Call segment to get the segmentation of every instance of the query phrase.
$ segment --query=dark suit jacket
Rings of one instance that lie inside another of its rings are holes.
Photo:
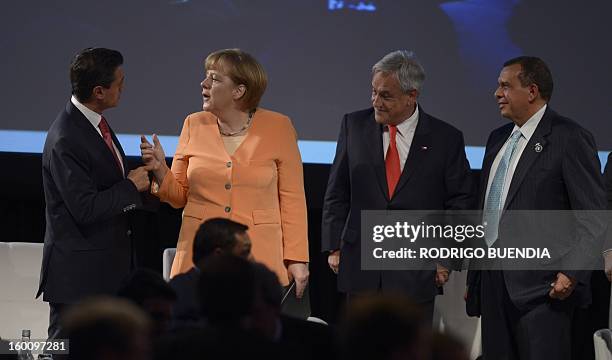
[[[612,210],[612,152],[608,154],[607,161],[603,175],[604,186],[606,193],[607,206],[607,210]],[[612,249],[612,225],[610,226],[608,227],[604,243],[603,250],[607,250]],[[612,221],[609,221],[608,224],[612,224]]]
[[[430,301],[438,292],[434,280],[435,271],[362,271],[360,257],[361,210],[420,210],[471,209],[473,200],[469,164],[466,158],[462,133],[450,125],[429,115],[420,108],[418,122],[407,160],[393,196],[389,200],[383,152],[382,135],[383,128],[375,121],[373,108],[345,115],[342,123],[334,161],[330,171],[323,209],[322,232],[322,251],[341,249],[338,283],[339,291],[350,293],[374,290],[381,284],[383,291],[400,291],[410,296],[416,301]]]
[[[545,112],[533,135],[527,144],[516,167],[504,206],[504,210],[605,210],[606,203],[596,146],[592,134],[575,122],[558,114],[548,107]],[[548,294],[551,284],[556,278],[557,271],[506,271],[504,275],[505,285],[514,304],[521,310],[527,310],[541,302]],[[514,128],[514,123],[509,123],[493,131],[490,135],[487,143],[480,184],[479,199],[480,209],[484,206],[486,190],[493,161]],[[566,300],[579,305],[587,305],[590,301],[590,271],[562,271],[567,275],[575,277],[579,282],[573,294]],[[595,245],[599,250],[602,245],[592,238],[592,224],[582,222],[578,219],[571,230],[575,236],[576,248],[592,249]],[[480,293],[478,273],[471,270],[468,276],[468,306],[475,306],[467,311],[473,315],[479,314],[478,306]],[[502,213],[499,237],[502,241],[504,236],[504,217]],[[537,143],[543,148],[540,152],[534,150]]]
[[[606,191],[607,209],[612,211],[612,152],[608,154],[607,161],[603,175],[604,184]]]
[[[45,301],[57,303],[74,303],[87,296],[98,294],[115,294],[122,280],[130,271],[133,266],[131,234],[128,213],[143,202],[134,184],[121,173],[113,156],[103,139],[87,119],[72,103],[68,102],[64,111],[60,113],[49,129],[43,151],[42,170],[46,207],[46,227],[40,281],[37,297],[42,293]],[[125,154],[111,129],[113,140],[119,150],[125,167]],[[129,173],[126,167],[123,172]]]

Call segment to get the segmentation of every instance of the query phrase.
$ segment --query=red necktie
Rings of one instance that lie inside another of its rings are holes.
[[[397,149],[396,142],[397,127],[394,125],[388,125],[390,138],[389,146],[387,150],[385,161],[386,173],[389,194],[389,198],[392,197],[396,186],[399,180],[401,172],[399,154]]]
[[[113,155],[121,173],[123,176],[123,171],[122,166],[117,153],[113,145],[113,142],[109,126],[104,117],[102,117],[99,126],[103,138],[107,146]]]

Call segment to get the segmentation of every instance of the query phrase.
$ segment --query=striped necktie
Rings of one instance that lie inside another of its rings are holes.
[[[498,238],[498,234],[500,217],[503,208],[502,199],[503,191],[510,162],[515,151],[519,140],[521,136],[521,132],[517,130],[513,132],[503,155],[499,163],[489,190],[485,206],[484,220],[485,230],[485,239],[488,246],[492,246]]]
[[[113,142],[109,126],[105,118],[103,116],[98,126],[99,126],[103,138],[107,146],[111,152],[113,156],[122,175],[124,174],[122,166],[117,153],[113,145]]]

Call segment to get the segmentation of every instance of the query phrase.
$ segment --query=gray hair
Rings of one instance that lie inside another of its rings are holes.
[[[412,51],[404,50],[398,50],[387,54],[372,67],[372,75],[378,72],[393,73],[399,81],[401,89],[405,94],[412,90],[420,91],[423,85],[425,78],[425,73],[423,68]]]

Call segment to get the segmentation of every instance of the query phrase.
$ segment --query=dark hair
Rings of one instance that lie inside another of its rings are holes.
[[[244,233],[248,230],[248,226],[236,222],[225,218],[212,218],[201,224],[195,235],[193,247],[193,263],[197,265],[200,261],[213,253],[218,247],[224,252],[230,253],[237,242],[236,235]]]
[[[67,310],[61,319],[62,329],[60,333],[61,338],[69,340],[70,351],[68,355],[59,357],[63,359],[95,359],[105,350],[124,355],[132,354],[135,350],[134,345],[134,339],[138,336],[148,336],[150,329],[150,321],[145,313],[135,305],[127,300],[108,297],[99,297],[82,302]]]
[[[550,101],[553,91],[553,87],[554,87],[552,75],[548,67],[544,61],[538,57],[526,56],[520,56],[507,61],[502,65],[505,67],[520,63],[522,69],[518,76],[522,86],[525,87],[534,84],[538,86],[540,95],[546,102]]]
[[[423,349],[428,345],[421,342],[421,335],[427,327],[427,323],[421,309],[404,296],[387,294],[365,295],[349,303],[348,310],[340,326],[340,348],[344,359],[392,359],[394,353],[403,349]]]
[[[223,254],[223,255],[211,257],[204,262],[200,268],[199,291],[202,315],[213,326],[239,326],[241,320],[251,314],[255,300],[255,271],[253,265],[247,260],[236,256]]]
[[[434,332],[432,339],[432,360],[465,360],[469,359],[467,350],[462,342],[452,334],[446,333]]]
[[[114,73],[117,68],[123,64],[123,57],[119,51],[103,48],[86,48],[76,54],[70,66],[70,77],[72,89],[72,94],[81,102],[85,102],[89,100],[96,86],[102,86],[105,88],[109,88],[111,84],[115,79]]]
[[[177,295],[173,289],[163,278],[160,274],[152,270],[142,268],[134,271],[126,278],[123,281],[117,293],[117,296],[128,299],[132,301],[139,306],[143,306],[145,300],[153,298],[159,298],[172,301],[177,300]]]

